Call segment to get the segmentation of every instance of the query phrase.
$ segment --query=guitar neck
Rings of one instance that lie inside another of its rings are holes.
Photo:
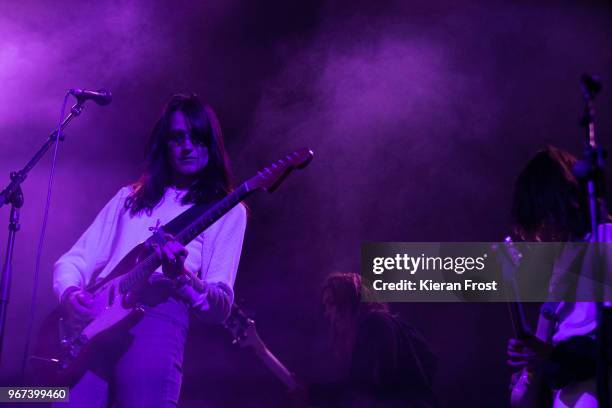
[[[512,324],[516,338],[521,339],[525,339],[531,335],[531,331],[528,326],[526,321],[524,309],[523,304],[519,302],[508,302],[509,311]]]
[[[529,337],[533,333],[527,322],[523,304],[521,303],[519,287],[517,279],[522,255],[516,247],[510,236],[506,236],[502,245],[496,247],[500,258],[502,270],[502,276],[506,285],[506,292],[508,309],[512,325],[516,338],[523,339]]]
[[[287,388],[290,392],[296,390],[299,386],[294,377],[291,373],[266,346],[262,342],[260,347],[253,347],[255,353],[262,361]]]
[[[175,239],[185,246],[254,191],[261,189],[272,192],[279,186],[292,170],[305,168],[311,161],[314,153],[309,149],[301,149],[290,154],[259,171],[257,175],[249,179],[220,201],[211,206],[195,205],[178,216],[163,227],[163,231],[174,235]],[[120,290],[124,293],[144,283],[159,266],[161,262],[153,251],[149,251],[148,255],[135,267],[127,273],[120,283]],[[166,243],[159,233],[156,233],[147,242]]]
[[[244,183],[231,193],[208,209],[202,214],[198,216],[188,225],[180,231],[175,233],[175,237],[182,245],[186,245],[194,239],[201,233],[246,198],[246,197],[253,192],[249,188],[247,183]]]

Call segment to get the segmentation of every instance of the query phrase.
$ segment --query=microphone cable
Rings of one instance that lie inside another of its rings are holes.
[[[30,317],[28,321],[28,326],[25,341],[24,351],[21,368],[21,378],[25,380],[25,374],[29,351],[34,319],[36,312],[36,302],[38,291],[38,287],[40,271],[40,266],[50,205],[51,201],[51,196],[56,164],[58,155],[59,145],[62,130],[61,127],[70,92],[67,92],[64,98],[61,110],[56,133],[56,137],[48,183],[47,196],[45,205],[42,225],[38,243],[36,258],[36,263],[34,275],[30,311]]]

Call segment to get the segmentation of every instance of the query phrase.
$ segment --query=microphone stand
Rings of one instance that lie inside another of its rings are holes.
[[[610,408],[609,381],[608,362],[606,346],[608,342],[608,334],[606,328],[606,317],[609,313],[609,309],[605,303],[605,281],[604,264],[602,263],[599,232],[598,227],[600,222],[604,222],[608,219],[604,192],[605,188],[604,175],[605,153],[602,147],[597,144],[595,136],[594,111],[594,98],[601,90],[602,86],[597,77],[584,74],[581,79],[581,86],[585,103],[585,112],[581,123],[585,129],[585,141],[584,158],[576,165],[575,172],[577,176],[587,181],[590,220],[591,226],[591,241],[595,246],[595,255],[592,265],[594,269],[594,279],[596,283],[596,309],[597,331],[596,335],[597,351],[597,369],[596,374],[598,407],[603,408]]]
[[[57,129],[51,134],[48,139],[25,166],[24,168],[16,172],[11,172],[10,177],[11,181],[7,187],[0,192],[0,207],[6,204],[11,204],[11,208],[9,220],[9,228],[8,241],[1,280],[0,281],[0,360],[2,356],[6,321],[7,309],[9,298],[12,274],[12,262],[15,239],[16,232],[20,230],[20,220],[19,213],[24,201],[23,193],[21,187],[22,182],[27,178],[29,172],[38,162],[56,141],[58,137],[60,141],[64,141],[64,135],[62,131],[73,119],[81,114],[85,99],[78,99],[76,104],[71,108],[70,112],[62,122],[60,126],[59,135]]]

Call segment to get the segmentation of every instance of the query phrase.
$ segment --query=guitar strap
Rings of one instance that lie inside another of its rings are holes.
[[[175,217],[170,221],[164,225],[154,228],[158,228],[174,236],[186,228],[191,223],[208,210],[212,206],[217,202],[210,204],[197,204],[192,206]],[[96,282],[100,274],[104,268],[101,268],[92,275],[88,286]]]
[[[206,212],[209,208],[215,204],[216,202],[212,204],[200,204],[194,205],[177,216],[170,221],[166,224],[162,226],[163,230],[164,231],[175,236],[201,215]]]

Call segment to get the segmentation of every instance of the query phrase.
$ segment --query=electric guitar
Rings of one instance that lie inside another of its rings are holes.
[[[255,322],[251,319],[234,303],[230,316],[224,323],[224,327],[230,332],[233,338],[232,343],[243,348],[251,348],[257,356],[286,387],[290,393],[298,389],[299,385],[295,377],[266,346],[259,336],[255,326]]]
[[[38,364],[36,380],[40,383],[62,386],[73,386],[89,367],[92,357],[99,354],[98,349],[137,323],[145,313],[138,303],[138,291],[147,283],[150,276],[160,266],[161,261],[153,249],[152,244],[163,246],[165,242],[164,235],[169,232],[181,245],[186,245],[221,217],[255,191],[262,189],[272,193],[292,170],[305,168],[313,158],[313,152],[307,148],[292,153],[259,171],[256,175],[245,182],[220,201],[212,205],[194,205],[164,226],[157,229],[148,240],[132,249],[107,276],[94,282],[90,282],[85,289],[93,295],[93,309],[95,318],[83,325],[68,324],[62,316],[61,307],[54,311],[43,326],[37,352],[31,357],[29,361],[48,364]],[[49,344],[48,338],[57,338],[58,319],[60,332],[60,341]],[[46,371],[41,376],[41,370]],[[192,278],[196,287],[197,282]]]

